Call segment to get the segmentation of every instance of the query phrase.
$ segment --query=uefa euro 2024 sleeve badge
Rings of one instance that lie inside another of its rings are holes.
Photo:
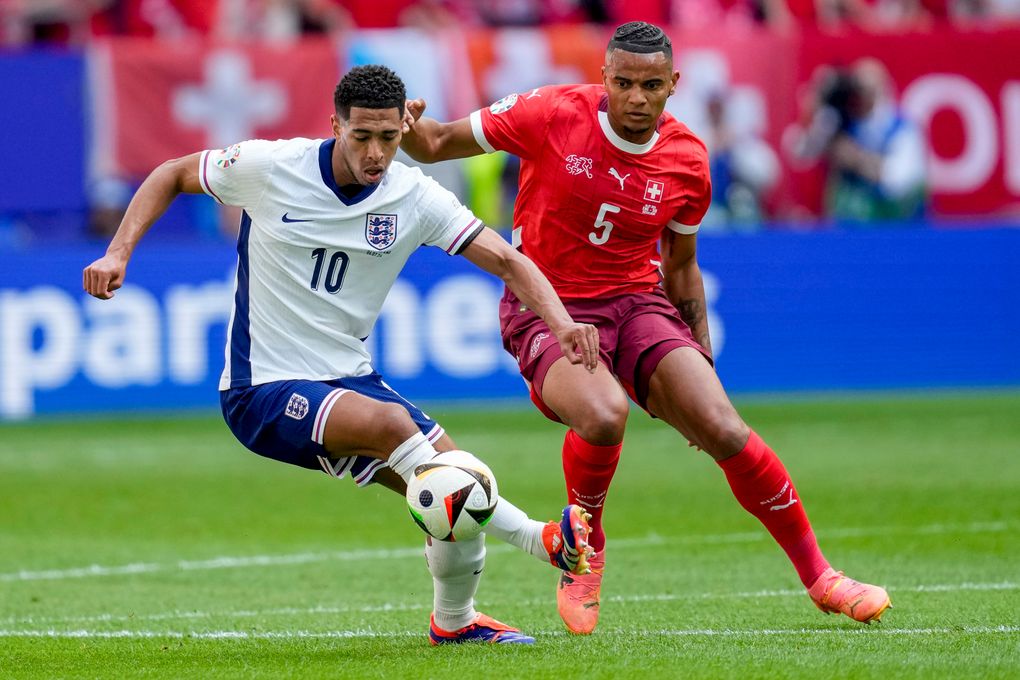
[[[227,169],[236,163],[241,152],[241,148],[239,144],[236,144],[218,151],[214,161],[217,166],[222,169]]]

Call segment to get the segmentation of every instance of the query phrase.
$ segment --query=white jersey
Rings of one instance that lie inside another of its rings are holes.
[[[454,195],[417,169],[393,161],[382,181],[349,198],[335,184],[331,161],[335,140],[296,139],[275,141],[255,140],[201,153],[199,178],[204,191],[221,203],[244,208],[238,242],[238,270],[220,390],[290,379],[325,380],[371,373],[370,357],[364,344],[380,312],[384,300],[409,256],[422,244],[437,246],[455,255],[479,233],[483,225]]]

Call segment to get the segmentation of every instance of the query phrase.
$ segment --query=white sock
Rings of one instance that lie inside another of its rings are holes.
[[[469,541],[447,542],[431,539],[426,544],[427,563],[434,582],[434,619],[437,626],[445,631],[452,632],[465,627],[473,622],[477,614],[474,605],[474,596],[477,590],[485,560],[484,533]]]
[[[548,562],[549,557],[542,540],[542,533],[545,523],[532,520],[522,511],[504,498],[500,496],[494,515],[485,528],[485,532],[533,555],[544,562]],[[406,481],[410,481],[417,466],[432,459],[438,453],[420,432],[414,434],[396,448],[389,457],[387,465]]]
[[[422,433],[418,432],[411,436],[396,448],[390,455],[386,464],[406,482],[410,482],[413,476],[415,468],[435,456],[437,452]]]
[[[544,562],[548,562],[550,558],[542,540],[542,533],[545,523],[530,519],[525,513],[501,496],[498,501],[496,509],[491,519],[485,526],[485,532],[501,540],[517,547],[533,555]]]

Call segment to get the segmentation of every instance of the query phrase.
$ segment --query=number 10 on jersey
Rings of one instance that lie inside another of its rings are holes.
[[[595,245],[601,245],[606,243],[614,226],[613,223],[605,219],[607,214],[620,212],[622,208],[608,203],[602,203],[594,223],[595,231],[590,232],[588,236],[590,242]],[[599,233],[599,229],[604,230]]]
[[[335,294],[342,288],[343,282],[349,263],[349,257],[344,251],[335,251],[329,259],[325,274],[324,289],[331,294]],[[321,275],[327,252],[326,248],[315,248],[311,256],[315,262],[310,284],[311,290],[318,290]]]

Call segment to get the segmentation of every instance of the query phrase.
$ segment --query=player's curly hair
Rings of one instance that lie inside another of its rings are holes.
[[[404,83],[397,74],[385,66],[377,65],[365,65],[352,68],[341,80],[336,87],[334,94],[334,104],[337,115],[347,121],[350,116],[350,108],[355,107],[377,109],[396,108],[402,113],[405,105],[406,91]]]
[[[670,39],[658,26],[642,21],[633,21],[621,25],[616,29],[608,44],[607,51],[618,49],[628,52],[644,54],[648,53],[661,52],[672,61],[672,47]]]

